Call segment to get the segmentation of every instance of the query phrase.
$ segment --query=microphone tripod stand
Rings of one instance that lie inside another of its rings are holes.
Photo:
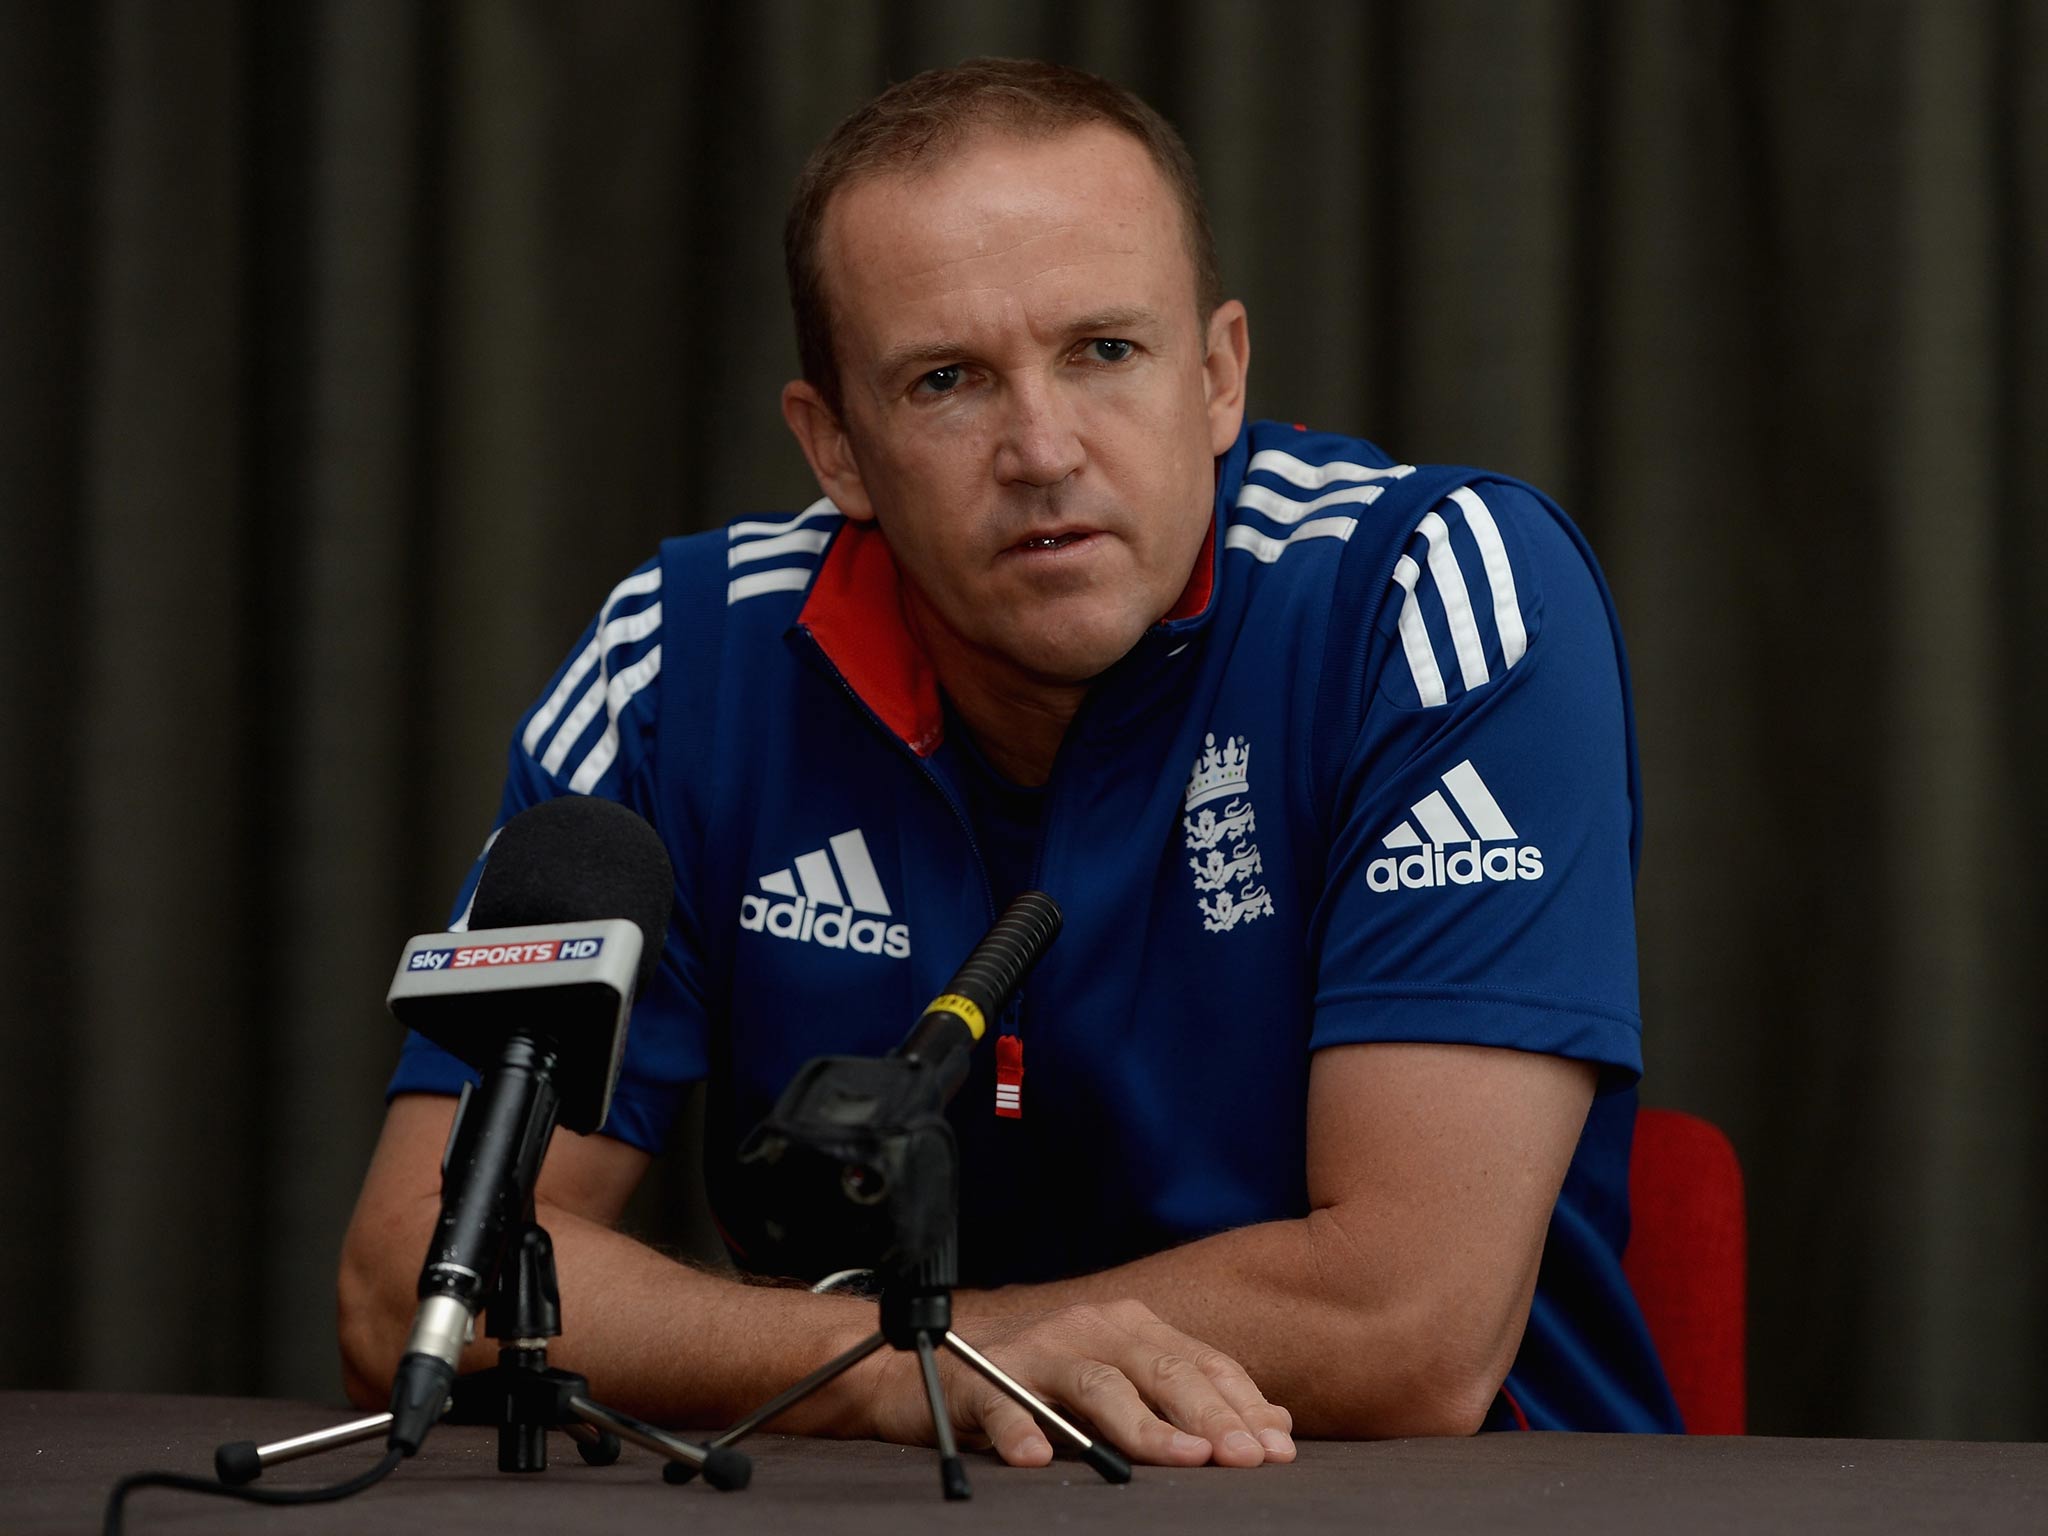
[[[943,1108],[966,1078],[971,1050],[1061,928],[1061,910],[1044,892],[1026,891],[1014,898],[896,1050],[884,1057],[817,1057],[803,1067],[738,1151],[739,1174],[766,1241],[755,1251],[791,1274],[879,1257],[879,1328],[872,1334],[736,1422],[710,1442],[714,1453],[728,1448],[885,1346],[917,1355],[939,1454],[943,1497],[951,1501],[971,1498],[938,1371],[937,1350],[946,1348],[1113,1484],[1131,1480],[1130,1463],[1113,1447],[1092,1439],[952,1331],[952,1304],[957,1268],[960,1155]],[[663,1474],[673,1481],[688,1474],[672,1463]]]
[[[948,1500],[968,1500],[973,1493],[959,1454],[937,1367],[937,1349],[946,1348],[995,1388],[1028,1411],[1057,1443],[1065,1443],[1109,1483],[1129,1483],[1132,1473],[1129,1461],[1112,1446],[1088,1436],[952,1330],[952,1292],[957,1272],[955,1237],[948,1235],[938,1254],[921,1264],[883,1268],[879,1297],[879,1326],[877,1331],[737,1421],[709,1442],[714,1452],[730,1446],[821,1388],[886,1345],[918,1356],[938,1449],[943,1497]],[[692,1475],[677,1464],[664,1468],[664,1478],[680,1482]]]
[[[486,1311],[487,1335],[500,1341],[499,1364],[455,1379],[445,1422],[497,1425],[500,1472],[538,1472],[547,1468],[547,1430],[568,1433],[585,1463],[600,1467],[618,1461],[624,1439],[666,1458],[671,1483],[685,1481],[702,1471],[708,1484],[724,1491],[747,1487],[752,1463],[743,1453],[720,1447],[705,1448],[592,1400],[586,1377],[546,1365],[547,1340],[561,1334],[560,1307],[551,1241],[528,1209],[527,1219],[511,1234]],[[267,1467],[382,1436],[393,1424],[393,1414],[384,1412],[267,1445],[241,1440],[217,1448],[214,1467],[222,1484],[247,1485]]]

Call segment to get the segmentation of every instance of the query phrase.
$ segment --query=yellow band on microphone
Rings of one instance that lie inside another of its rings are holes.
[[[959,1018],[969,1029],[976,1042],[983,1036],[986,1027],[983,1013],[972,999],[958,994],[948,993],[939,995],[927,1006],[926,1015],[938,1011],[948,1012]]]

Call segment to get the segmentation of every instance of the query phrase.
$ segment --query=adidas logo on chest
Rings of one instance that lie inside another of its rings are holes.
[[[893,914],[861,831],[856,828],[828,838],[826,847],[800,855],[789,866],[759,877],[759,891],[743,894],[739,921],[741,929],[785,940],[900,959],[911,954],[910,934],[905,923],[887,921]]]
[[[1542,849],[1523,843],[1469,758],[1442,775],[1441,786],[1409,807],[1411,816],[1381,840],[1391,854],[1370,861],[1365,872],[1369,889],[1382,893],[1400,889],[1427,889],[1542,879],[1544,871]]]

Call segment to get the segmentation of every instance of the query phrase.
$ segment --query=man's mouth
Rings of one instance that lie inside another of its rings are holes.
[[[1045,552],[1058,550],[1090,537],[1089,531],[1079,530],[1030,537],[1018,542],[1013,548],[1022,552]]]

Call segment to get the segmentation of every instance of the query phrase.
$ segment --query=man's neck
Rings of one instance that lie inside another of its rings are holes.
[[[1045,784],[1066,732],[1089,689],[1089,684],[1054,682],[1022,675],[991,657],[968,648],[950,635],[936,632],[942,623],[906,590],[903,608],[906,622],[931,661],[940,688],[989,764],[1011,782],[1027,787]]]
[[[1010,782],[1029,787],[1046,783],[1065,733],[1087,692],[1087,684],[1023,689],[1011,692],[985,686],[982,678],[964,677],[957,682],[948,679],[942,666],[939,680],[955,712],[990,765]]]

